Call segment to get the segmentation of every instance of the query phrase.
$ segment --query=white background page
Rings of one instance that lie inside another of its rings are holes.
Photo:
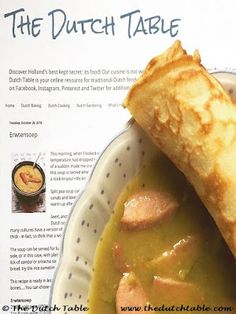
[[[122,102],[132,81],[139,75],[151,58],[167,49],[176,39],[180,39],[185,49],[191,54],[197,48],[200,52],[203,65],[210,70],[236,70],[236,46],[235,39],[236,21],[235,14],[236,5],[234,0],[223,1],[191,1],[187,0],[141,1],[69,0],[65,1],[0,1],[0,84],[1,88],[0,109],[0,142],[1,146],[0,163],[0,180],[1,184],[0,207],[1,212],[0,277],[0,306],[16,304],[22,300],[27,300],[32,304],[47,304],[51,282],[58,258],[64,224],[75,198],[84,186],[91,169],[102,150],[131,117],[122,106]],[[38,163],[42,166],[46,176],[46,190],[42,209],[32,213],[24,212],[17,208],[12,190],[12,170],[15,164],[22,160],[33,160],[41,153]]]

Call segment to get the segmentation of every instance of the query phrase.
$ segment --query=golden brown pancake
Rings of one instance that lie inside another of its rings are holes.
[[[181,45],[181,41],[176,41],[167,51],[151,60],[141,76],[130,89],[124,103],[140,126],[144,129],[154,142],[184,174],[193,186],[212,216],[235,257],[236,257],[236,108],[234,102],[221,85],[201,64],[199,52],[195,51],[193,56],[187,54]]]

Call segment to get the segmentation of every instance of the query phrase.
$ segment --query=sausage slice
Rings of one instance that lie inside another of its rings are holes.
[[[147,312],[143,310],[147,302],[147,298],[144,290],[141,284],[133,272],[129,272],[131,273],[125,273],[121,279],[120,280],[118,288],[116,295],[116,314],[131,313],[147,314]]]
[[[198,257],[200,253],[200,247],[201,245],[200,236],[196,234],[191,234],[193,235],[188,235],[173,245],[171,249],[164,252],[159,256],[150,261],[148,265],[155,269],[159,275],[166,276],[171,276],[172,278],[179,279],[183,280],[187,276],[194,264]]]
[[[131,269],[131,265],[128,264],[125,257],[122,246],[121,245],[119,242],[115,241],[113,244],[112,249],[112,255],[113,263],[115,267],[118,271],[122,273],[129,272]]]
[[[155,296],[156,300],[161,304],[165,303],[170,305],[178,305],[183,304],[187,305],[196,304],[200,304],[204,302],[204,298],[203,294],[200,290],[199,287],[192,283],[182,281],[178,281],[170,278],[163,278],[155,275],[153,282],[152,292]]]
[[[173,217],[176,212],[178,208],[178,204],[175,198],[170,194],[166,192],[155,190],[142,190],[132,195],[127,200],[124,205],[124,213],[121,222],[122,229],[127,230],[142,230],[153,226],[157,224],[161,224],[167,221]]]

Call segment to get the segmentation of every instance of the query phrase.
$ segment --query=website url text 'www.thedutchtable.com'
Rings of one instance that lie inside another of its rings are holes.
[[[195,306],[187,305],[181,305],[175,306],[177,305],[165,306],[164,304],[160,306],[153,306],[149,304],[148,304],[143,307],[139,306],[121,306],[121,311],[124,312],[139,312],[143,311],[148,313],[153,312],[190,312],[190,313],[195,311],[200,313],[205,312],[212,312],[227,313],[232,312],[236,309],[234,307],[230,306],[219,305],[215,306],[208,306],[204,304],[202,305],[193,305]]]

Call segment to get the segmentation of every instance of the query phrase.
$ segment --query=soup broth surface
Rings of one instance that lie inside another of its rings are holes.
[[[43,183],[43,179],[42,175],[40,171],[37,167],[33,167],[33,165],[23,165],[17,169],[14,175],[14,180],[15,184],[18,188],[20,190],[26,193],[33,193],[37,191],[41,188]]]
[[[151,163],[143,167],[138,175],[132,178],[124,188],[118,199],[110,219],[106,226],[96,251],[93,276],[89,297],[89,314],[116,314],[116,294],[121,279],[125,272],[132,272],[141,284],[147,296],[148,302],[154,308],[162,305],[171,306],[179,302],[166,292],[163,299],[162,293],[156,293],[153,288],[154,279],[160,276],[179,282],[189,283],[196,287],[195,300],[187,299],[185,305],[196,304],[196,296],[199,292],[197,303],[203,307],[203,303],[210,308],[206,313],[217,313],[213,308],[219,306],[225,306],[228,310],[221,309],[221,313],[236,313],[236,291],[235,262],[219,232],[214,222],[190,185],[184,177],[163,155],[155,157]],[[166,222],[143,230],[124,230],[121,225],[121,221],[124,211],[124,205],[128,198],[134,193],[148,190],[158,190],[170,193],[177,201],[179,205],[177,212],[173,218]],[[198,242],[198,249],[193,262],[190,251],[183,256],[166,263],[155,263],[158,257],[168,255],[176,244],[190,237],[196,237]],[[117,267],[117,263],[114,259],[114,245],[118,245],[122,250],[122,262],[129,266],[124,272]],[[131,311],[125,310],[126,313],[138,313],[135,309]],[[193,310],[190,313],[200,313],[205,311]],[[170,313],[179,313],[177,310]],[[163,313],[159,309],[158,313]]]

